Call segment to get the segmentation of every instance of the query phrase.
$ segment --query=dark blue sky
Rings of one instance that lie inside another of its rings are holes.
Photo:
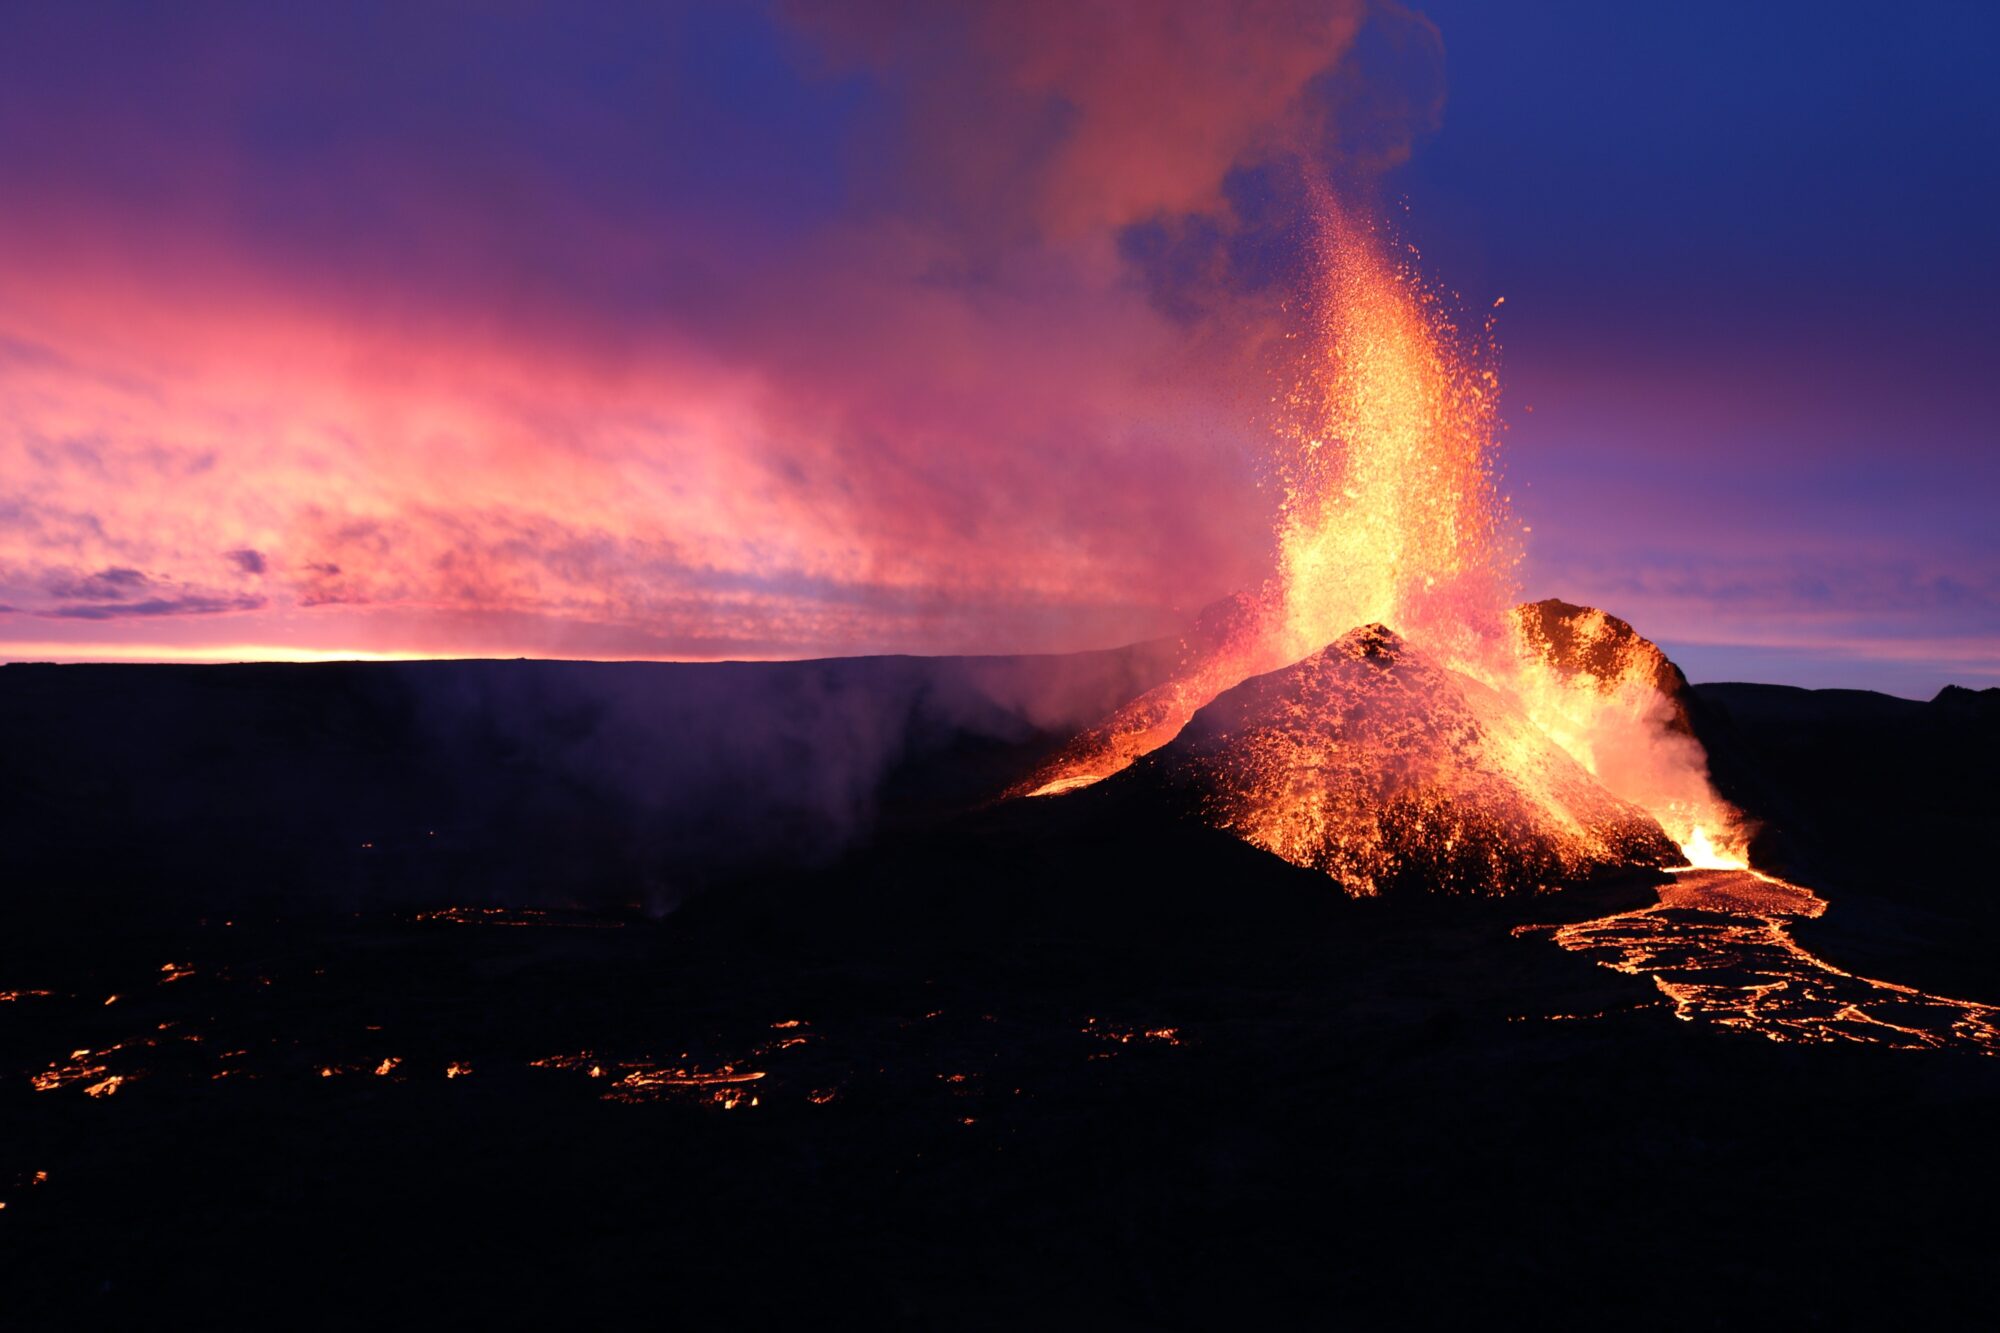
[[[1533,571],[1613,605],[1684,599],[1662,635],[1697,677],[1738,676],[1930,691],[1959,659],[1990,674],[2000,622],[2000,380],[1989,367],[2000,348],[2000,260],[1993,243],[2000,192],[2000,94],[1988,64],[2000,40],[2000,6],[1469,4],[1426,5],[1446,38],[1450,97],[1444,125],[1397,178],[1430,266],[1474,299],[1504,294],[1511,470],[1536,531]],[[1854,662],[1838,643],[1905,636],[1912,661]],[[1759,615],[1796,620],[1797,643],[1756,645],[1754,624]]]

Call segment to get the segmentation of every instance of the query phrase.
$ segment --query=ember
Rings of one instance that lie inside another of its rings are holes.
[[[122,1080],[120,1076],[110,1076],[105,1059],[121,1049],[121,1045],[114,1045],[98,1052],[85,1047],[72,1050],[67,1060],[53,1065],[48,1069],[31,1077],[31,1086],[37,1091],[51,1091],[78,1084],[86,1084],[85,1092],[93,1096],[102,1096],[114,1091]]]
[[[1100,1022],[1096,1017],[1086,1019],[1082,1030],[1087,1035],[1120,1045],[1126,1045],[1135,1042],[1146,1042],[1175,1046],[1182,1045],[1178,1028],[1165,1026],[1145,1029],[1123,1027]]]
[[[624,922],[578,912],[561,912],[552,910],[466,907],[461,906],[423,911],[414,914],[415,921],[467,925],[514,927],[545,927],[575,929],[615,929],[624,926]]]

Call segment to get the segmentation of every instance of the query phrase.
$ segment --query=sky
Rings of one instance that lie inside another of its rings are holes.
[[[1298,176],[1323,170],[1370,200],[1471,312],[1499,306],[1506,487],[1529,534],[1522,593],[1603,605],[1661,643],[1693,676],[1934,693],[1942,684],[2000,685],[2000,257],[2000,95],[1983,64],[2000,31],[1990,5],[1683,5],[1055,0],[292,6],[74,3],[0,9],[0,659],[477,656],[708,658],[1080,650],[1162,634],[1270,568],[1269,351],[1298,290]]]

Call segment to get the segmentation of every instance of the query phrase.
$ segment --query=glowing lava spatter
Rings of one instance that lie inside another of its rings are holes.
[[[1736,814],[1712,792],[1702,751],[1667,692],[1677,675],[1658,650],[1609,616],[1556,618],[1514,606],[1521,537],[1496,474],[1499,385],[1490,325],[1469,333],[1406,257],[1392,261],[1386,239],[1322,193],[1311,316],[1300,338],[1299,377],[1280,403],[1273,466],[1283,494],[1275,520],[1273,575],[1257,593],[1236,598],[1191,636],[1176,674],[1077,739],[1013,794],[1055,796],[1111,776],[1175,739],[1199,709],[1250,678],[1290,668],[1362,626],[1386,626],[1437,675],[1440,694],[1480,698],[1489,720],[1476,739],[1433,749],[1430,768],[1400,772],[1399,798],[1435,812],[1434,829],[1454,826],[1444,809],[1475,773],[1499,780],[1513,805],[1505,819],[1489,808],[1478,822],[1498,838],[1526,828],[1570,838],[1561,854],[1513,857],[1578,870],[1605,863],[1618,839],[1601,838],[1602,811],[1572,783],[1549,785],[1546,748],[1559,746],[1610,798],[1637,806],[1705,864],[1741,864]],[[1366,847],[1379,833],[1379,810],[1343,807],[1337,790],[1300,778],[1303,769],[1398,767],[1399,756],[1368,750],[1370,726],[1299,716],[1228,766],[1226,827],[1301,864],[1321,864],[1354,893],[1372,890],[1364,862],[1397,865],[1414,849],[1355,863],[1326,849]],[[1384,702],[1353,695],[1338,704],[1350,712]],[[1541,736],[1525,744],[1515,714]],[[1315,830],[1305,840],[1273,830]]]

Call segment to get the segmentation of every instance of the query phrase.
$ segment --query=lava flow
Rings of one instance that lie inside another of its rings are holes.
[[[1560,947],[1590,956],[1615,971],[1649,978],[1682,1020],[1707,1022],[1785,1042],[1860,1042],[1906,1049],[1966,1048],[2000,1056],[2000,1008],[1929,994],[1906,986],[1851,974],[1809,953],[1789,935],[1789,921],[1821,916],[1828,904],[1807,889],[1753,871],[1693,868],[1680,873],[1651,907],[1558,927],[1521,927],[1517,934],[1548,934]]]
[[[1272,575],[1261,590],[1218,604],[1195,625],[1175,675],[1081,736],[1013,794],[1058,796],[1123,772],[1150,755],[1142,781],[1198,788],[1200,817],[1292,861],[1324,870],[1352,894],[1376,893],[1393,881],[1451,891],[1515,891],[1614,865],[1680,860],[1745,865],[1738,816],[1714,792],[1679,694],[1687,685],[1660,651],[1615,618],[1555,601],[1515,607],[1520,531],[1495,474],[1499,392],[1490,325],[1470,337],[1409,261],[1391,262],[1383,237],[1323,195],[1319,207],[1318,279],[1297,382],[1281,400],[1273,471],[1281,484]],[[1391,674],[1334,670],[1358,635],[1393,640]],[[1259,702],[1252,720],[1237,699],[1176,753],[1162,751],[1249,681]]]

